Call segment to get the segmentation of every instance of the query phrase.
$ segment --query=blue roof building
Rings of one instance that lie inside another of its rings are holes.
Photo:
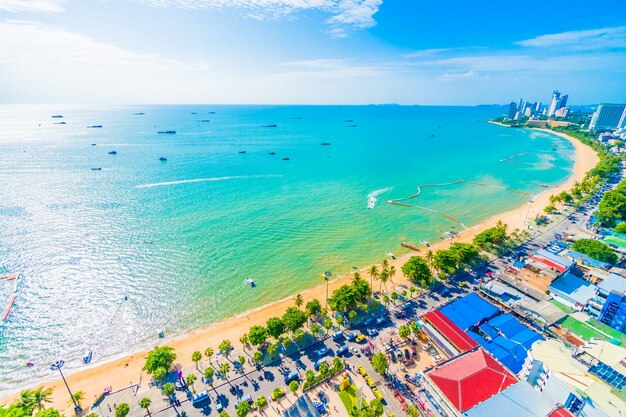
[[[467,330],[471,327],[479,324],[485,320],[494,317],[499,311],[499,309],[475,293],[471,293],[441,308],[440,311],[455,324],[463,330]]]
[[[599,321],[617,330],[622,332],[626,331],[626,278],[615,274],[611,274],[597,286],[597,293],[589,302],[587,306],[587,312],[591,315],[597,317]]]
[[[588,256],[573,250],[569,250],[563,254],[563,256],[574,261],[583,266],[588,266],[608,270],[613,266],[611,264],[597,260]]]
[[[532,344],[538,340],[544,340],[541,335],[525,326],[512,316],[508,314],[502,314],[481,325],[478,328],[467,332],[471,337],[488,351],[505,366],[514,373],[518,373],[522,368]]]
[[[568,273],[567,273],[552,282],[549,288],[549,293],[558,301],[570,307],[581,310],[586,306],[589,300],[595,296],[596,292],[596,287],[585,280]]]

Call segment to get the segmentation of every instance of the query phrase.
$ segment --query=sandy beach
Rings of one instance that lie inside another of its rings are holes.
[[[175,349],[178,358],[176,362],[186,366],[192,365],[191,356],[195,350],[203,351],[210,346],[217,350],[217,345],[223,340],[227,339],[232,341],[236,348],[240,345],[238,341],[241,335],[247,332],[250,326],[257,324],[264,325],[268,318],[281,315],[287,307],[293,305],[295,295],[231,318],[190,332],[181,336],[163,340],[162,343],[171,346]],[[509,225],[510,230],[517,228],[522,230],[527,228],[527,219],[531,220],[549,204],[549,196],[571,188],[576,181],[581,181],[587,172],[595,166],[599,159],[593,150],[577,140],[566,135],[543,129],[536,129],[560,136],[570,141],[575,149],[575,161],[572,175],[562,185],[546,190],[525,205],[493,217],[459,234],[453,241],[469,242],[478,233],[502,221]],[[91,404],[95,398],[101,394],[104,387],[109,386],[116,390],[140,381],[144,384],[148,383],[149,377],[141,371],[144,363],[145,351],[141,351],[103,363],[97,363],[85,369],[72,372],[68,370],[67,380],[74,392],[81,390],[85,392],[84,406]],[[62,381],[59,379],[39,384],[54,388],[53,402],[51,406],[65,411],[69,416],[71,412],[67,407],[68,396]],[[315,297],[323,302],[326,292],[326,286],[319,286],[301,293],[306,303]],[[400,268],[407,258],[417,253],[413,252],[391,262],[400,271],[394,280],[397,286],[409,286],[408,282],[401,277]],[[329,285],[330,294],[337,287],[349,282],[352,273],[333,280]],[[18,392],[5,392],[0,403],[8,403],[17,397]],[[450,240],[433,243],[432,250],[445,248],[450,244]],[[369,280],[369,274],[361,272],[362,277]]]

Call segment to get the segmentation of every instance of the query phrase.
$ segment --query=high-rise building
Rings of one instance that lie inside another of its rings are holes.
[[[534,110],[535,112],[539,112],[542,103],[540,101],[536,103]]]
[[[592,130],[599,130],[618,129],[624,127],[626,124],[626,104],[612,104],[604,103],[599,105],[591,120],[589,128]]]
[[[565,96],[562,96],[558,105],[557,110],[566,106],[568,98],[568,95],[563,95]]]
[[[509,106],[508,116],[510,120],[514,118],[517,111],[517,106],[515,102],[511,102]]]
[[[555,113],[558,108],[558,105],[560,101],[560,93],[558,90],[554,90],[548,107],[547,116],[550,117]]]
[[[569,108],[567,107],[561,107],[556,111],[554,115],[555,117],[559,117],[566,118],[569,112]]]

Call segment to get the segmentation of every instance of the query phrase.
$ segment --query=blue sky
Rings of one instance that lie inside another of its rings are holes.
[[[358,104],[379,103],[465,105],[508,102],[521,96],[533,100],[547,101],[553,88],[570,94],[570,103],[626,102],[626,0],[615,0],[520,3],[497,1],[437,0],[0,0],[0,103],[273,103],[296,104]]]

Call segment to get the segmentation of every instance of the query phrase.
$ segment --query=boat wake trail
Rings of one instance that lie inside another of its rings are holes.
[[[243,179],[273,178],[282,177],[282,175],[276,175],[273,174],[269,175],[255,175],[233,176],[202,178],[183,180],[164,182],[147,184],[137,185],[136,188],[146,188],[159,187],[192,183],[209,182],[224,181],[226,180]]]
[[[372,210],[375,206],[377,202],[377,196],[388,191],[392,191],[392,187],[386,187],[386,188],[375,190],[368,194],[367,197],[367,208]]]

